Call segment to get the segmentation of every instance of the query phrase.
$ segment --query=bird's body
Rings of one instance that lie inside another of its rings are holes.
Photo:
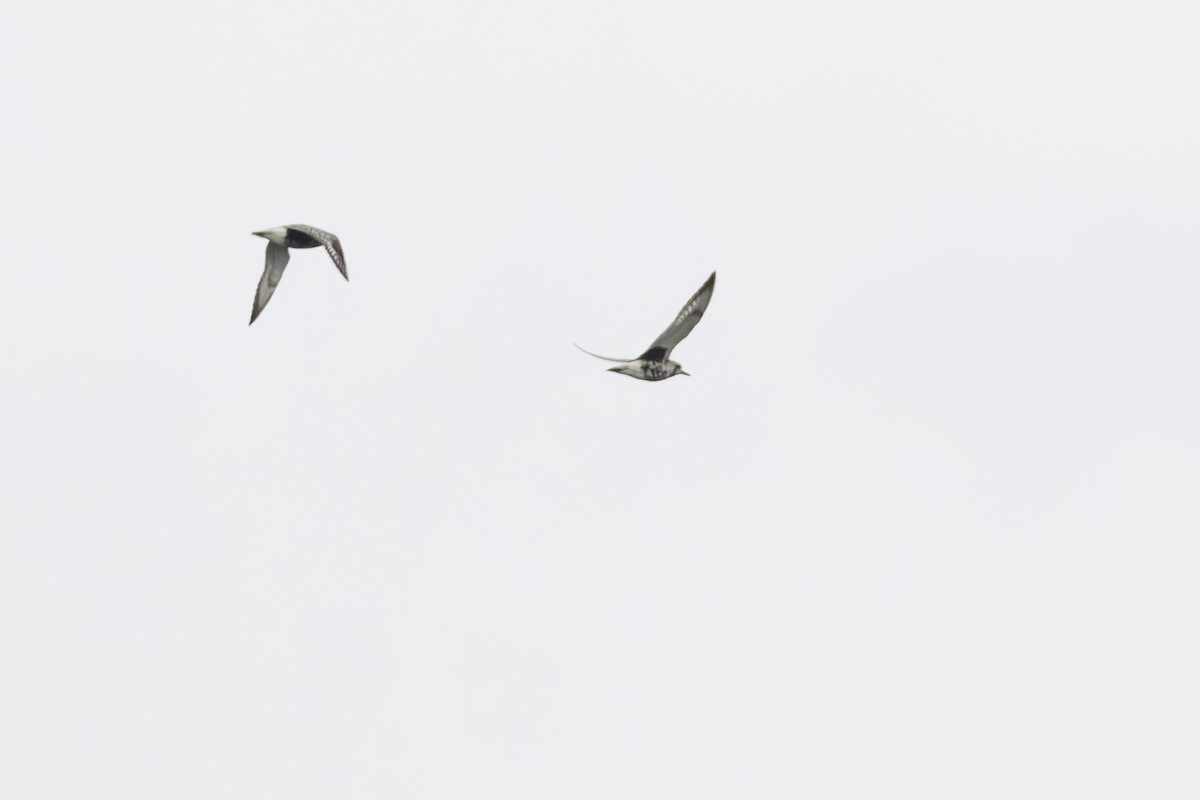
[[[584,352],[595,357],[621,364],[608,370],[642,380],[653,381],[664,380],[675,375],[688,375],[677,362],[670,360],[671,352],[691,331],[699,321],[710,302],[715,285],[715,271],[696,293],[687,302],[671,325],[658,337],[644,353],[634,359],[609,358],[578,348]]]
[[[348,282],[348,274],[345,258],[340,241],[335,235],[309,225],[287,225],[253,233],[267,239],[266,262],[255,297],[250,323],[252,324],[266,306],[281,278],[290,258],[289,248],[304,249],[323,247]]]
[[[613,371],[643,380],[653,381],[664,380],[677,374],[687,374],[682,371],[681,365],[673,361],[656,361],[639,358],[625,363],[620,366],[610,368],[609,371]]]

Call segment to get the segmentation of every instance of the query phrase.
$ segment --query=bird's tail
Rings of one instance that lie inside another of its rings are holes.
[[[578,349],[587,354],[600,359],[613,362],[624,363],[629,363],[635,359],[626,359],[606,357],[588,351],[576,344],[573,345]]]

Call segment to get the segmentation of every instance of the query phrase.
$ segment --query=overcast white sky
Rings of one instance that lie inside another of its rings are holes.
[[[4,798],[597,798],[1194,798],[1200,795],[1200,379],[1197,374],[1200,178],[1196,4],[1140,2],[723,4],[654,2],[156,3],[19,3],[0,27],[0,213],[6,246],[0,300],[0,790]],[[709,313],[674,355],[694,377],[647,384],[609,373],[570,343],[615,356],[640,353],[713,269],[719,276]],[[246,327],[265,249],[249,232],[286,223],[316,224],[343,238],[351,283],[318,251],[298,251],[264,316]]]

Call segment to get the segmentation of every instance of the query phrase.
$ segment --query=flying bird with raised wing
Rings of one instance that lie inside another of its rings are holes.
[[[633,359],[610,358],[593,353],[575,345],[579,349],[589,355],[605,360],[619,362],[620,366],[608,370],[643,380],[658,381],[677,375],[688,375],[679,363],[670,360],[671,352],[696,326],[709,304],[714,290],[716,273],[714,272],[684,306],[671,324],[650,346],[644,353]]]
[[[347,267],[341,243],[337,236],[309,225],[288,225],[252,233],[267,239],[265,267],[255,296],[250,325],[254,322],[266,306],[281,278],[290,258],[289,248],[305,249],[323,247],[343,276],[348,281]]]

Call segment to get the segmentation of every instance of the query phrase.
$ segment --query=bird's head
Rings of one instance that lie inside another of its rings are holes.
[[[253,235],[265,238],[278,244],[283,244],[287,236],[287,227],[277,227],[261,231],[253,232]]]

